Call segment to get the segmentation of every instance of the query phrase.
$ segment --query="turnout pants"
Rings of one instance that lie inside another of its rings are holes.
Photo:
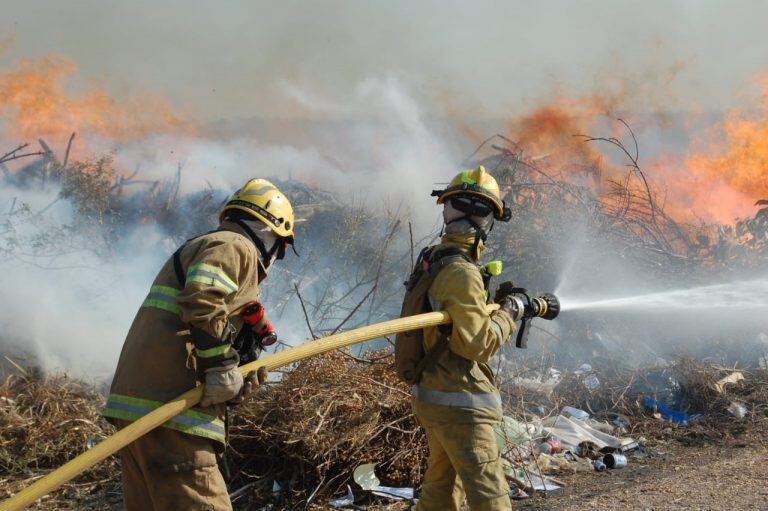
[[[130,511],[166,511],[183,509],[193,511],[232,511],[225,482],[218,468],[216,452],[218,445],[214,440],[187,434],[159,426],[121,450],[122,479],[125,510]],[[117,421],[120,428],[125,427],[129,422]]]
[[[491,424],[431,424],[419,419],[426,431],[429,449],[428,465],[424,478],[418,503],[416,507],[416,511],[459,511],[465,498],[471,511],[510,511],[512,507],[509,497],[509,487],[504,473],[494,430]]]

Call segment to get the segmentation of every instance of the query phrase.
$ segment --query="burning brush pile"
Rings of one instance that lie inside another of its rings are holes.
[[[768,244],[768,207],[729,226],[684,223],[665,211],[665,201],[640,168],[637,155],[615,139],[604,139],[629,158],[629,172],[605,179],[606,168],[597,160],[564,163],[549,155],[528,156],[520,146],[501,136],[479,148],[468,165],[482,164],[497,177],[513,214],[513,229],[497,228],[489,239],[487,254],[508,264],[501,279],[518,281],[534,290],[555,290],[574,232],[579,233],[593,267],[614,256],[651,280],[694,281],[704,275],[766,268]],[[292,507],[319,505],[355,487],[353,471],[362,464],[375,463],[377,475],[386,486],[419,488],[426,460],[426,441],[410,411],[409,388],[395,378],[391,344],[379,344],[330,353],[297,363],[231,414],[230,446],[224,468],[236,507],[247,509],[265,505]],[[623,322],[597,316],[565,321],[558,331],[533,330],[529,355],[507,350],[494,361],[509,423],[521,424],[521,435],[502,438],[512,480],[530,493],[534,476],[545,477],[536,454],[544,438],[536,426],[569,406],[582,411],[616,434],[647,437],[649,447],[661,435],[685,437],[692,427],[705,430],[713,439],[767,417],[768,379],[764,365],[741,363],[736,371],[732,357],[706,363],[664,354],[666,361],[627,363],[627,354],[596,341],[600,335],[636,339]],[[0,157],[4,185],[17,193],[4,217],[0,257],[53,272],[67,255],[93,254],[111,263],[125,242],[148,225],[162,233],[153,250],[164,257],[188,237],[210,228],[226,191],[211,188],[181,194],[182,169],[169,179],[148,182],[117,171],[112,156],[70,162],[69,149],[57,156],[42,140],[38,151],[22,145]],[[365,205],[347,205],[330,194],[291,180],[278,183],[294,201],[301,221],[302,259],[287,259],[272,272],[266,288],[272,319],[297,318],[291,336],[299,340],[392,318],[399,310],[403,282],[418,250],[437,235],[433,232],[418,240],[401,214],[376,212]],[[98,415],[104,399],[93,385],[17,367],[0,388],[0,498],[15,492],[111,433],[111,428]],[[112,458],[40,503],[42,509],[73,507],[102,509],[119,503],[117,462]],[[34,210],[23,199],[39,187],[49,190],[50,204]],[[46,210],[66,202],[74,213],[63,223],[46,217]],[[11,173],[5,164],[24,162]]]

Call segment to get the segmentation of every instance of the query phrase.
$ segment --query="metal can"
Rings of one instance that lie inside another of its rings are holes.
[[[606,468],[607,468],[604,462],[600,460],[595,460],[594,463],[594,467],[595,471],[601,472],[606,470]]]
[[[627,460],[626,456],[619,454],[609,453],[604,456],[603,460],[608,469],[618,469],[623,468],[627,466]]]

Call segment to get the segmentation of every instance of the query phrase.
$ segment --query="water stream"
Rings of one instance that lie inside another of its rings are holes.
[[[619,310],[629,312],[696,312],[700,311],[713,312],[721,311],[730,313],[739,312],[761,313],[764,320],[768,318],[768,278],[735,282],[682,289],[676,289],[637,295],[594,299],[567,295],[559,297],[561,301],[561,311],[584,311]]]

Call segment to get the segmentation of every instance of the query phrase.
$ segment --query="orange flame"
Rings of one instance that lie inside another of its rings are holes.
[[[72,132],[77,132],[80,139],[88,140],[95,137],[110,141],[124,141],[137,139],[155,134],[174,133],[188,133],[194,129],[194,124],[183,115],[176,113],[162,98],[146,93],[132,96],[123,101],[117,101],[98,85],[92,85],[77,95],[66,92],[67,80],[77,73],[77,66],[67,59],[57,56],[49,56],[36,60],[22,60],[15,69],[0,71],[0,114],[5,122],[3,126],[5,136],[15,141],[29,141],[41,137],[54,141],[66,140]]]
[[[730,223],[753,213],[755,200],[768,198],[768,76],[760,78],[761,94],[758,103],[748,111],[734,109],[727,113],[722,122],[710,128],[684,151],[685,156],[665,154],[639,164],[657,190],[657,202],[664,205],[666,211],[679,221]],[[614,166],[604,164],[604,152],[608,154],[606,146],[585,143],[584,139],[572,135],[591,133],[599,120],[620,103],[620,97],[594,95],[575,99],[559,98],[509,122],[510,136],[528,156],[547,156],[549,171],[556,170],[559,178],[589,185],[600,195],[606,180],[615,179],[626,171],[620,167],[620,161]],[[593,180],[585,182],[582,173],[588,168],[594,169],[590,176]],[[626,133],[617,132],[610,135],[626,140]]]
[[[746,216],[754,211],[754,202],[759,199],[768,198],[768,76],[761,76],[757,80],[761,90],[757,103],[747,112],[742,109],[733,109],[726,114],[724,121],[694,143],[685,163],[686,167],[697,184],[699,195],[694,197],[693,207],[704,200],[714,205],[714,219],[723,221]]]

